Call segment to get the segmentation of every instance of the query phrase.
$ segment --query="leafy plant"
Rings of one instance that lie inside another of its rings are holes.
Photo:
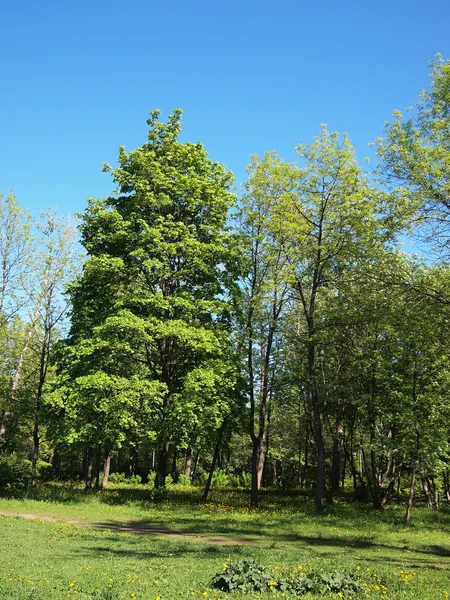
[[[238,561],[234,561],[224,565],[223,571],[215,576],[211,584],[213,588],[217,588],[224,592],[247,591],[253,591],[260,592],[268,589],[272,580],[270,571],[265,567],[260,565],[250,558]]]
[[[211,586],[225,592],[248,592],[279,591],[290,594],[300,595],[309,594],[322,595],[332,593],[339,593],[343,595],[354,595],[363,589],[358,576],[352,573],[336,571],[325,572],[319,571],[306,572],[293,570],[288,577],[280,577],[279,574],[275,575],[267,568],[250,559],[245,559],[224,565],[223,571],[217,574],[213,580]]]
[[[112,483],[121,483],[136,484],[140,484],[142,480],[141,476],[140,475],[136,475],[131,477],[127,477],[124,473],[113,473],[109,475],[109,481]]]

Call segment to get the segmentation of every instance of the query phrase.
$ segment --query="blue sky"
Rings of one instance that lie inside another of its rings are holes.
[[[1,8],[2,31],[0,115],[0,193],[12,186],[21,205],[33,208],[55,206],[64,214],[84,210],[86,197],[108,196],[114,186],[109,175],[101,172],[102,162],[115,163],[119,144],[131,150],[146,141],[148,111],[160,107],[165,118],[174,107],[184,108],[182,140],[203,142],[212,158],[228,166],[241,184],[250,155],[276,149],[286,160],[294,160],[294,147],[318,134],[321,123],[327,123],[330,129],[348,133],[361,159],[372,153],[367,144],[383,133],[383,122],[390,119],[393,110],[415,104],[420,89],[429,85],[428,62],[439,52],[450,58],[450,0],[386,0],[246,1],[210,2],[190,0],[166,2],[147,0],[74,2],[3,0]]]

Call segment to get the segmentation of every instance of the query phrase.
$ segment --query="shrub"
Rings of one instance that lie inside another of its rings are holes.
[[[31,480],[31,461],[15,455],[10,456],[0,456],[0,488],[15,489],[23,489],[27,488]]]
[[[178,477],[178,481],[176,482],[180,485],[190,486],[191,484],[191,478],[189,475],[181,474]]]
[[[123,473],[111,473],[109,476],[108,481],[112,483],[122,483],[135,484],[139,484],[143,481],[140,475],[136,475],[132,477],[128,477]]]
[[[238,591],[249,592],[253,591],[258,592],[266,591],[270,587],[271,579],[271,573],[267,568],[260,565],[251,559],[243,559],[245,560],[235,561],[225,566],[224,570],[215,576],[212,582],[211,586],[225,592],[234,592]]]
[[[225,471],[220,469],[215,469],[213,474],[211,486],[218,488],[224,488],[229,486],[229,477]],[[206,485],[209,475],[208,473],[204,472],[201,476],[200,480],[202,485]]]
[[[357,575],[338,571],[324,572],[315,571],[307,572],[293,570],[288,577],[280,577],[279,572],[275,575],[268,569],[251,559],[246,559],[225,564],[224,569],[213,578],[211,586],[225,592],[251,592],[278,591],[299,596],[310,594],[322,596],[332,593],[343,595],[352,595],[362,591],[363,587]]]
[[[245,473],[245,472],[239,475],[228,475],[229,483],[230,487],[240,487],[247,488],[251,487],[251,482],[252,478],[250,473]]]
[[[37,476],[40,481],[51,481],[53,478],[53,468],[52,464],[42,460],[37,460]]]

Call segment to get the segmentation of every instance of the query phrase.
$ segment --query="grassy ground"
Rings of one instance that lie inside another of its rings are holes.
[[[248,509],[248,494],[240,491],[213,492],[209,504],[200,504],[197,489],[173,488],[165,500],[155,503],[144,486],[115,486],[103,492],[86,497],[80,490],[46,485],[30,496],[0,498],[0,511],[31,514],[38,518],[25,519],[8,516],[0,517],[0,598],[12,599],[57,600],[68,598],[110,600],[168,600],[180,598],[225,598],[231,595],[212,590],[209,585],[213,576],[232,560],[249,557],[272,569],[275,578],[284,573],[288,577],[315,570],[358,573],[364,585],[364,591],[353,597],[386,598],[393,600],[428,600],[448,598],[450,591],[450,513],[448,506],[434,513],[422,505],[414,508],[414,522],[407,526],[402,524],[403,507],[391,506],[381,513],[368,506],[336,501],[321,517],[315,516],[310,499],[296,495],[263,494],[261,508],[254,510]],[[294,598],[272,590],[264,594],[242,594],[246,598]],[[48,515],[60,521],[42,521]],[[95,523],[96,527],[79,523]]]

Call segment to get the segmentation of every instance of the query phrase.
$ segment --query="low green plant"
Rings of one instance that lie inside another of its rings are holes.
[[[292,573],[293,576],[286,577],[278,580],[275,589],[285,592],[298,595],[311,594],[315,594],[320,596],[331,593],[339,593],[343,595],[353,595],[363,590],[359,577],[352,573],[337,571],[322,572],[316,571],[298,574]]]
[[[337,571],[317,571],[305,572],[292,569],[287,577],[275,573],[251,559],[245,559],[224,564],[224,569],[213,578],[211,587],[219,589],[224,592],[253,592],[276,591],[297,595],[314,594],[320,596],[332,593],[336,593],[345,596],[357,594],[363,589],[361,582],[358,576],[354,573]]]
[[[211,485],[214,488],[225,488],[230,485],[229,478],[228,474],[224,470],[218,469],[214,469]],[[203,472],[200,478],[200,484],[205,485],[208,479],[209,473]]]
[[[188,475],[184,474],[180,474],[178,477],[178,481],[176,482],[180,485],[184,485],[187,486],[191,485],[191,477]]]
[[[261,592],[270,588],[270,584],[272,580],[270,571],[265,567],[260,565],[255,561],[251,559],[243,559],[245,560],[234,561],[229,564],[225,564],[223,571],[215,576],[212,581],[211,586],[225,592]]]
[[[240,474],[233,474],[228,476],[229,482],[230,487],[239,488],[237,487],[247,488],[251,487],[251,473],[244,472]]]
[[[114,483],[140,484],[142,481],[142,479],[140,475],[136,475],[131,477],[127,477],[124,473],[111,473],[109,476],[109,482]]]
[[[0,488],[10,489],[14,489],[18,490],[27,488],[31,480],[31,461],[16,455],[10,456],[0,456]]]

